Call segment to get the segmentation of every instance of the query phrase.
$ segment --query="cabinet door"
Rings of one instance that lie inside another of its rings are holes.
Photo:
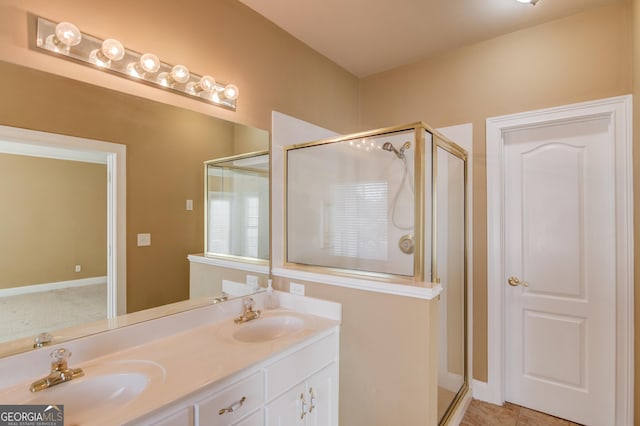
[[[266,406],[266,426],[304,426],[305,422],[303,414],[306,410],[307,397],[305,385],[301,383],[285,393]],[[305,405],[303,408],[303,401]]]
[[[338,376],[337,365],[333,363],[309,378],[306,382],[306,397],[308,402],[306,418],[306,426],[338,426]]]

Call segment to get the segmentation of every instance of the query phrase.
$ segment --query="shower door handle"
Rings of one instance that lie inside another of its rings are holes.
[[[516,287],[520,285],[527,287],[530,285],[526,282],[521,282],[519,278],[514,276],[508,278],[508,284],[513,287]]]

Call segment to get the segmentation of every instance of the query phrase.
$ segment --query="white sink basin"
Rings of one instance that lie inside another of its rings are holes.
[[[74,425],[86,423],[90,423],[111,410],[119,410],[126,405],[134,401],[147,389],[164,381],[165,371],[163,367],[153,362],[140,360],[113,362],[105,364],[83,367],[84,376],[51,387],[34,393],[30,393],[28,384],[19,385],[0,395],[0,403],[5,400],[23,404],[56,405],[64,405],[64,413],[65,425]]]
[[[149,381],[146,375],[139,373],[129,372],[123,373],[107,374],[80,378],[48,388],[33,394],[32,398],[24,402],[28,404],[64,405],[66,413],[71,415],[81,411],[88,407],[99,405],[112,404],[120,406],[132,400],[147,388]]]
[[[304,328],[304,322],[301,318],[291,315],[278,315],[261,317],[243,324],[237,325],[237,329],[233,331],[232,336],[235,340],[243,342],[262,342],[274,340],[283,337],[301,330]]]

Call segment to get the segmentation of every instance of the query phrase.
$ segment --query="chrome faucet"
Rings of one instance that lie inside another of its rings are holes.
[[[243,300],[243,304],[244,310],[242,315],[234,319],[234,322],[237,324],[244,323],[255,319],[259,317],[262,311],[258,310],[254,311],[253,309],[255,305],[255,301],[251,298],[247,298]]]
[[[81,368],[72,369],[68,368],[68,362],[71,355],[71,352],[64,348],[60,348],[51,352],[51,371],[49,375],[32,383],[30,387],[30,392],[36,392],[71,380],[75,378],[82,377],[84,373]]]

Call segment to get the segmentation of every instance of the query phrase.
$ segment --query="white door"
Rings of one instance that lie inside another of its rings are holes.
[[[589,426],[614,424],[615,330],[615,185],[610,146],[609,119],[605,117],[508,131],[504,135],[504,222],[505,372],[505,400]]]

